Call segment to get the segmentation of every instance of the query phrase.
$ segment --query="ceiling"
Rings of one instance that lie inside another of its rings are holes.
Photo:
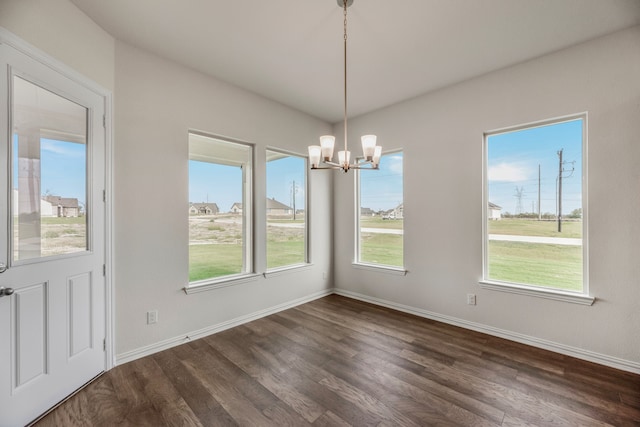
[[[619,30],[640,24],[640,0],[355,0],[348,12],[349,117],[356,116],[480,75]],[[114,37],[332,123],[340,121],[343,115],[343,11],[334,0],[70,0]]]

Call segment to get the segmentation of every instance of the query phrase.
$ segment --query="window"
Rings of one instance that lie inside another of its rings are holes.
[[[536,288],[542,291],[586,294],[585,237],[584,185],[586,174],[584,168],[585,162],[586,114],[485,134],[486,161],[484,213],[485,217],[484,281],[515,287]]]
[[[252,189],[251,182],[253,150],[252,146],[189,132],[189,203],[188,210],[189,232],[189,283],[197,282],[249,273],[253,271],[251,230],[252,220]]]
[[[266,155],[267,194],[266,207],[267,231],[267,250],[266,254],[267,262],[267,269],[280,268],[307,262],[306,229],[306,158],[272,150],[267,150]]]
[[[381,158],[378,171],[359,170],[357,176],[357,222],[356,261],[358,263],[394,268],[403,268],[404,264],[403,253],[403,152],[385,153]]]
[[[13,75],[13,104],[12,195],[12,212],[13,258],[14,262],[50,256],[63,255],[85,251],[88,247],[86,206],[87,198],[87,127],[88,109],[19,77]]]

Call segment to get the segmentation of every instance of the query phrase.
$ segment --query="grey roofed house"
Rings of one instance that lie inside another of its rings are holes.
[[[274,215],[288,215],[293,213],[293,209],[290,207],[278,201],[273,198],[266,198],[266,208],[267,214]]]
[[[488,202],[488,209],[487,214],[488,219],[493,220],[500,220],[501,218],[501,212],[502,208],[499,206],[491,202]]]
[[[191,203],[189,207],[189,214],[209,215],[216,214],[220,211],[216,203]]]
[[[53,216],[62,217],[78,217],[80,213],[79,207],[79,203],[77,198],[66,198],[58,196],[49,195],[42,198],[52,204]]]
[[[237,202],[233,204],[230,209],[230,212],[235,213],[242,213],[243,205],[242,203]]]
[[[361,208],[360,212],[362,216],[374,216],[375,214],[375,212],[370,208],[365,207],[361,207]]]

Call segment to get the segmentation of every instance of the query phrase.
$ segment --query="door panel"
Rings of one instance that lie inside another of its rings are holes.
[[[6,173],[0,173],[0,262],[9,268],[0,274],[0,287],[13,289],[13,295],[0,297],[0,324],[9,326],[0,333],[0,427],[27,424],[104,370],[106,361],[103,343],[105,337],[104,222],[104,175],[105,131],[103,126],[104,98],[86,87],[7,45],[0,44],[0,101],[3,107],[0,122],[0,162],[9,166]]]
[[[91,272],[87,272],[70,278],[67,283],[68,306],[69,344],[69,358],[71,358],[92,347],[92,308],[91,303],[93,288],[91,278]]]
[[[30,382],[35,381],[47,373],[48,335],[46,330],[47,306],[47,282],[18,289],[14,294],[12,310],[15,314],[15,322],[11,327],[14,334],[12,347],[16,350],[11,364],[16,378],[14,389],[18,389]]]

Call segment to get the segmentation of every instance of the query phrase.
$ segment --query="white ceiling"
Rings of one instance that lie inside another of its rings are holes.
[[[355,116],[495,70],[635,25],[640,24],[640,0],[356,0],[348,10],[349,116]],[[343,114],[343,27],[342,10],[334,0],[70,0],[115,38],[155,53],[330,122],[339,122]]]

